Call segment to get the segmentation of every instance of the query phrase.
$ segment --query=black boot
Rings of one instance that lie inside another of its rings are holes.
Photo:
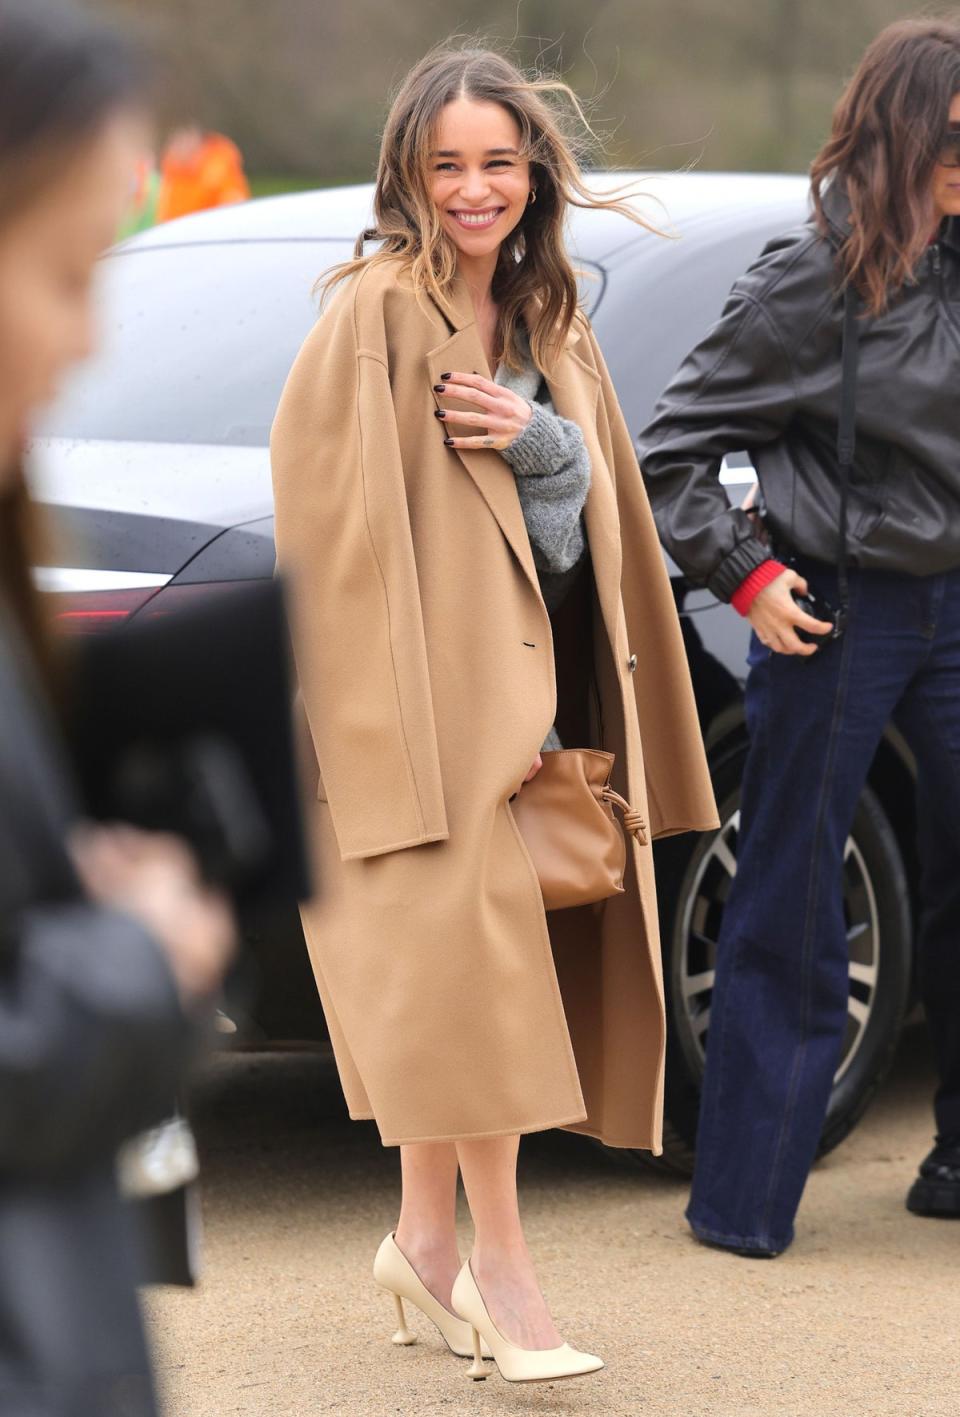
[[[933,1149],[920,1165],[919,1174],[908,1193],[906,1204],[908,1210],[917,1215],[939,1217],[960,1217],[960,1134],[938,1137]]]

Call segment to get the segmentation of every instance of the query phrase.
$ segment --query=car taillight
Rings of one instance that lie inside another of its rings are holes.
[[[250,583],[244,580],[216,582],[186,583],[171,586],[166,584],[167,578],[154,578],[154,584],[123,588],[91,590],[64,588],[51,583],[49,578],[38,575],[38,584],[50,597],[55,627],[60,632],[72,635],[98,634],[120,627],[136,615],[140,619],[153,619],[173,615],[213,596],[222,596],[242,589]]]
[[[54,623],[56,630],[70,634],[97,634],[114,628],[127,621],[147,604],[157,593],[157,588],[141,588],[134,590],[98,591],[86,592],[50,592]]]

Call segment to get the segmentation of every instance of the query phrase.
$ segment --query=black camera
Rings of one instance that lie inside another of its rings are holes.
[[[795,626],[795,633],[802,642],[821,645],[838,638],[843,634],[844,627],[841,612],[835,609],[823,598],[812,592],[805,595],[793,590],[792,596],[798,607],[813,618],[823,622],[828,622],[833,626],[829,632],[815,633]]]

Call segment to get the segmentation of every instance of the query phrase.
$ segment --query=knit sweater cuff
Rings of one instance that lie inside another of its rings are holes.
[[[742,582],[731,598],[731,603],[741,616],[747,616],[750,608],[757,595],[786,569],[783,564],[771,558],[767,560],[753,570]]]
[[[553,475],[569,461],[570,451],[562,421],[542,407],[538,402],[532,402],[532,418],[512,442],[502,451],[502,455],[517,475],[524,476]]]

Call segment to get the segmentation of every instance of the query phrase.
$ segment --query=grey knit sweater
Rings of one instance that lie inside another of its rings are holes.
[[[530,422],[501,454],[512,468],[544,600],[549,611],[559,608],[587,553],[582,514],[590,484],[591,472],[589,456],[579,425],[556,414],[544,379],[532,359],[527,342],[523,339],[524,369],[514,373],[501,364],[495,373],[495,382],[524,397],[534,409]],[[554,749],[562,745],[552,727],[543,748]]]
[[[534,363],[524,340],[525,363],[521,371],[514,373],[501,364],[496,371],[495,382],[527,399],[534,411],[530,422],[501,454],[512,468],[541,586],[549,609],[556,608],[587,548],[581,516],[590,485],[591,471],[589,457],[579,425],[555,413],[544,379]]]

